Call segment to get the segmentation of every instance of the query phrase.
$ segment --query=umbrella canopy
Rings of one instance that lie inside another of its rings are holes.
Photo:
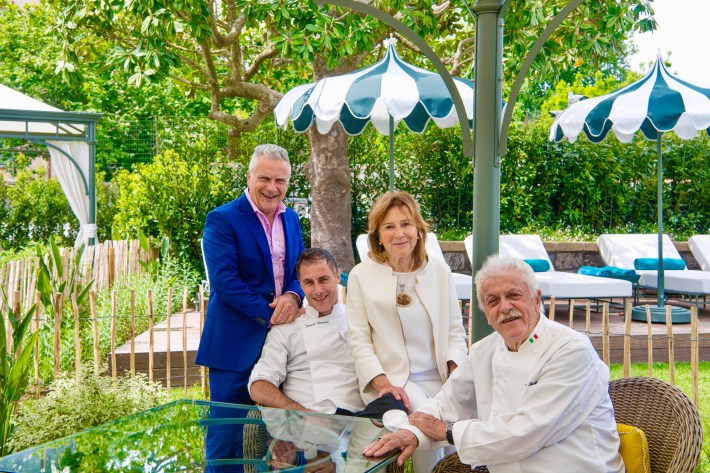
[[[318,133],[327,134],[335,122],[339,122],[348,135],[359,135],[370,122],[380,134],[391,134],[402,120],[408,129],[416,133],[423,133],[431,119],[440,128],[451,127],[459,122],[453,100],[440,75],[404,62],[397,54],[394,46],[396,41],[391,38],[384,43],[388,49],[382,59],[369,67],[339,76],[325,78],[313,83],[298,86],[286,93],[274,110],[276,121],[279,126],[286,128],[290,119],[296,132],[304,132],[315,122]],[[453,78],[465,106],[470,128],[473,120],[473,83],[468,79]],[[390,169],[392,175],[393,149],[390,145]],[[394,179],[391,174],[391,188]]]
[[[701,129],[710,132],[710,89],[697,86],[671,75],[664,65],[659,56],[646,76],[617,91],[598,97],[577,102],[560,114],[553,122],[549,137],[550,141],[559,141],[566,137],[572,143],[583,130],[589,140],[595,143],[601,142],[611,131],[622,142],[630,142],[639,129],[646,138],[657,141],[658,165],[658,229],[659,235],[658,308],[664,308],[664,276],[662,246],[663,223],[661,138],[664,133],[672,131],[682,139],[693,139]]]
[[[580,101],[574,104],[557,117],[552,126],[549,140],[559,141],[566,137],[571,142],[575,141],[580,132],[584,131],[589,140],[595,143],[601,142],[611,130],[621,142],[630,142],[636,132],[640,130],[647,139],[656,140],[659,134],[672,131],[682,139],[693,139],[699,130],[707,130],[710,125],[710,89],[695,86],[670,74],[659,57],[645,77],[617,91],[598,97]]]

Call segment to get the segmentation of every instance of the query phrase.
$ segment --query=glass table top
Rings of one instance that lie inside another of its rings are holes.
[[[0,458],[0,472],[7,472],[200,472],[204,471],[221,473],[242,472],[342,472],[363,473],[383,470],[396,459],[395,455],[378,458],[363,457],[361,451],[364,446],[385,433],[379,423],[369,419],[189,400],[179,400],[158,407]]]

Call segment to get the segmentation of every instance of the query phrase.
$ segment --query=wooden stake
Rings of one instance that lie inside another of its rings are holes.
[[[168,288],[166,311],[167,318],[166,323],[166,382],[167,390],[170,391],[171,387],[171,332],[172,298],[173,290],[172,286]]]
[[[602,308],[602,356],[603,362],[609,366],[610,364],[610,356],[609,323],[609,308],[608,303],[604,302]]]
[[[135,291],[131,289],[130,294],[130,328],[129,332],[130,344],[130,376],[133,377],[135,376]]]
[[[41,393],[40,390],[39,363],[39,337],[35,340],[34,349],[34,364],[35,390],[36,397],[39,398]],[[40,328],[40,315],[41,299],[41,295],[38,290],[35,294],[34,323],[34,330],[39,332]]]
[[[100,371],[100,358],[99,353],[100,343],[98,327],[97,307],[96,298],[96,292],[92,289],[89,293],[90,310],[92,321],[93,345],[94,374],[98,375]]]
[[[201,338],[204,323],[205,313],[205,303],[204,292],[202,286],[200,286],[198,291],[200,316],[199,319],[199,334]],[[204,366],[200,366],[200,370],[201,384],[203,396],[204,399],[209,399],[209,389],[206,378],[206,369]]]
[[[699,406],[699,386],[698,388],[699,364],[698,321],[697,307],[691,307],[690,311],[691,321],[690,359],[692,383],[692,387],[693,401],[696,406]]]
[[[81,346],[80,327],[79,308],[76,299],[76,293],[73,293],[71,297],[71,302],[74,315],[74,327],[75,349],[75,375],[77,379],[79,379],[81,367]]]
[[[55,380],[58,376],[60,371],[61,327],[62,311],[62,293],[56,292],[54,295],[53,305],[55,314],[54,321],[54,370],[53,372]]]
[[[117,319],[117,294],[115,290],[111,290],[111,362],[112,368],[111,373],[114,380],[117,376],[116,357],[116,341]]]
[[[623,368],[624,378],[627,378],[631,376],[630,367],[631,369],[631,309],[632,311],[631,301],[627,300],[625,306],[624,314],[625,320],[625,325],[623,353]]]
[[[672,308],[670,305],[666,305],[666,324],[668,340],[668,350],[669,372],[669,383],[675,385],[675,375],[674,352],[674,342],[672,324]]]
[[[152,297],[152,291],[148,289],[147,294],[147,304],[148,308],[149,328],[149,380],[153,382],[154,358],[154,319]]]
[[[186,286],[184,289],[183,302],[183,308],[182,331],[182,343],[183,365],[183,376],[184,394],[187,398],[187,381],[188,377],[187,372],[187,326],[186,319],[187,321],[188,299],[188,289]]]
[[[115,255],[114,251],[115,251],[113,247],[109,246],[106,250],[107,256],[107,272],[108,286],[110,289],[113,285],[115,278]]]
[[[647,337],[648,343],[647,342],[648,356],[648,376],[653,378],[653,340],[652,321],[650,307],[648,304],[645,306],[647,318],[647,327],[648,333]]]

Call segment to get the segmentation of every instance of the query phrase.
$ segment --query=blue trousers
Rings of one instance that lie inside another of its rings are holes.
[[[207,461],[223,460],[225,464],[208,464],[206,471],[212,473],[242,473],[244,469],[242,464],[228,464],[228,459],[243,459],[243,424],[236,424],[226,423],[221,425],[217,424],[210,424],[207,429],[206,438],[206,457]],[[210,369],[209,377],[210,389],[210,400],[214,402],[237,404],[253,405],[247,388],[250,371],[244,373]],[[210,419],[213,420],[240,417],[244,419],[249,411],[245,410],[216,406],[211,406],[210,411]]]

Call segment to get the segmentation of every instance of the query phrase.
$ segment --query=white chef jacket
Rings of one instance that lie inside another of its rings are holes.
[[[339,407],[356,413],[365,407],[360,396],[355,369],[347,339],[347,324],[344,304],[336,304],[330,315],[320,317],[314,308],[307,305],[305,314],[288,324],[275,325],[269,331],[259,360],[252,371],[249,381],[249,390],[254,381],[263,380],[283,389],[284,394],[307,409],[322,413],[333,414]]]
[[[619,442],[612,404],[608,392],[609,370],[594,351],[589,338],[542,315],[528,341],[516,352],[509,351],[500,335],[495,333],[474,344],[468,357],[444,385],[441,391],[418,410],[430,414],[447,422],[453,422],[453,436],[461,462],[472,465],[486,465],[491,473],[533,473],[556,471],[567,473],[624,472],[624,464],[618,452]],[[397,426],[385,414],[387,427],[407,428],[417,435],[420,448],[437,448],[447,443],[433,441],[402,418]]]

